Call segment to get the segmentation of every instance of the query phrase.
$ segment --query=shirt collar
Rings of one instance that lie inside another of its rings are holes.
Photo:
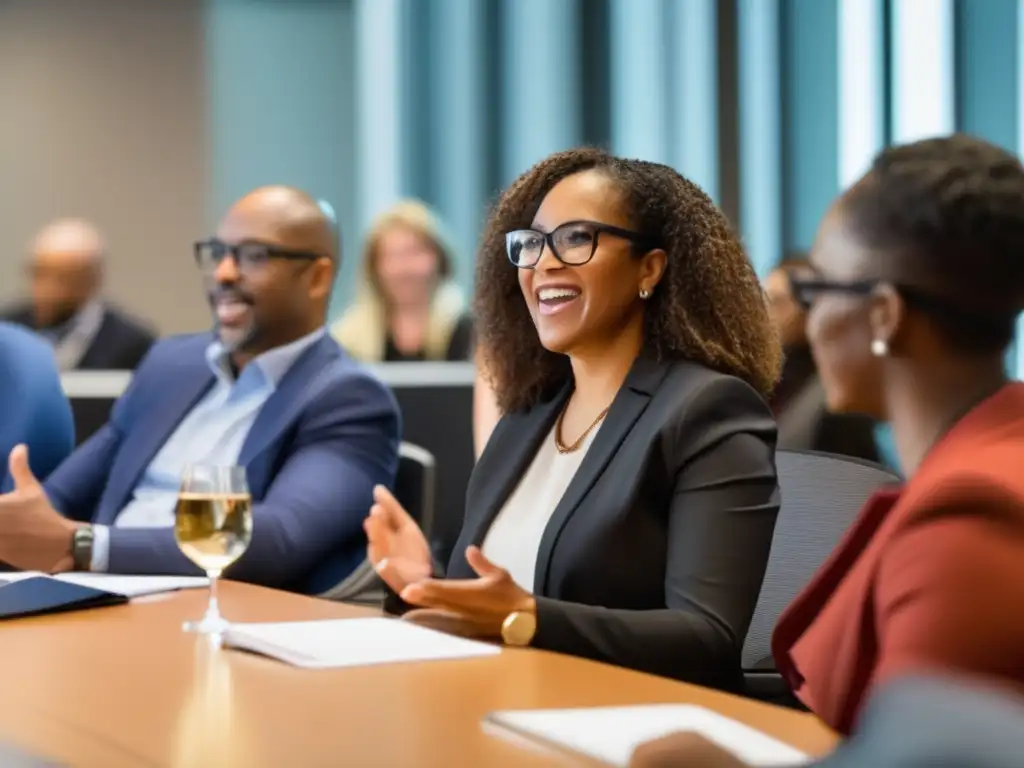
[[[46,328],[36,328],[37,332],[46,337],[59,340],[81,328],[91,332],[94,326],[97,330],[102,323],[105,308],[100,298],[92,298],[82,305],[74,315],[59,325]]]
[[[206,349],[206,359],[211,369],[221,381],[231,386],[255,376],[259,379],[258,383],[275,389],[280,382],[303,353],[321,339],[326,333],[326,329],[322,327],[315,331],[294,341],[267,351],[253,359],[243,370],[236,381],[229,359],[229,355],[219,340],[214,340]]]

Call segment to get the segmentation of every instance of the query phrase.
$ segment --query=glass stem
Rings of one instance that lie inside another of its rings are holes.
[[[219,610],[217,585],[221,574],[220,570],[208,571],[207,575],[209,579],[209,600],[206,615],[206,619],[220,619],[221,617]]]

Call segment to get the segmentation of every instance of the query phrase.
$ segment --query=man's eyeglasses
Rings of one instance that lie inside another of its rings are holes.
[[[195,262],[201,271],[214,272],[226,257],[231,257],[239,270],[243,272],[257,270],[272,259],[313,262],[324,256],[311,252],[281,248],[257,241],[245,241],[235,244],[229,244],[217,239],[210,239],[194,243]]]
[[[564,223],[551,232],[546,233],[531,229],[518,230],[506,233],[506,253],[512,264],[520,269],[533,269],[539,261],[546,245],[558,261],[568,266],[578,266],[588,263],[596,252],[600,235],[605,234],[629,241],[639,247],[651,248],[655,246],[652,239],[634,231],[591,221],[579,220]]]

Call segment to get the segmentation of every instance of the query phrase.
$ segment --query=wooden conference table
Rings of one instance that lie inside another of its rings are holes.
[[[557,754],[526,750],[481,731],[481,717],[495,709],[667,702],[697,703],[738,719],[816,755],[830,750],[836,737],[811,716],[589,661],[528,649],[507,649],[499,656],[480,659],[330,670],[300,670],[254,655],[216,649],[181,631],[181,621],[202,615],[206,592],[195,590],[137,600],[130,605],[6,622],[0,625],[0,738],[31,753],[77,767],[176,766],[183,768],[330,766],[401,768],[471,766],[485,768],[573,765],[573,761]],[[221,588],[221,608],[229,619],[240,621],[301,620],[366,615],[374,612],[227,581]]]

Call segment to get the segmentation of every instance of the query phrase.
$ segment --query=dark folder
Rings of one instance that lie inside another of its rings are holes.
[[[33,577],[4,583],[0,576],[0,620],[5,619],[110,606],[128,603],[126,596],[46,577]]]

